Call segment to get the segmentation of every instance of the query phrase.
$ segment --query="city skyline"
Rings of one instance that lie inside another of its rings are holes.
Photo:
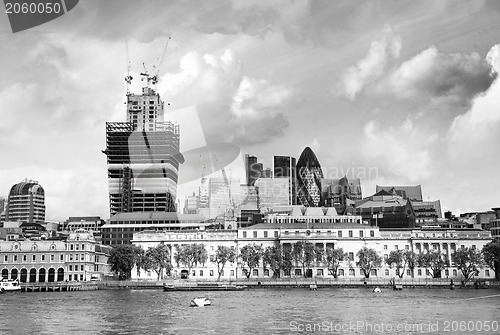
[[[455,213],[489,210],[498,206],[500,182],[496,172],[500,157],[500,115],[497,110],[500,87],[496,73],[500,70],[499,28],[500,6],[494,2],[361,2],[321,2],[297,1],[257,2],[165,3],[109,2],[85,1],[57,20],[13,35],[6,19],[0,23],[0,48],[5,72],[0,81],[0,98],[3,120],[0,126],[0,149],[2,156],[0,196],[7,197],[10,187],[26,178],[38,181],[45,190],[46,220],[64,221],[71,216],[97,215],[109,218],[105,147],[105,121],[125,122],[127,63],[131,63],[132,93],[140,93],[140,72],[157,64],[167,40],[171,37],[160,71],[159,94],[165,102],[165,117],[168,122],[175,111],[180,111],[181,153],[212,143],[230,142],[240,148],[241,169],[232,167],[233,176],[244,176],[242,154],[254,155],[266,167],[272,167],[273,156],[290,156],[298,158],[305,147],[310,146],[325,170],[340,173],[329,178],[343,178],[342,172],[377,171],[361,179],[364,196],[373,195],[377,185],[423,185],[426,199],[440,199],[443,211],[451,210]],[[191,194],[197,181],[193,181],[179,199],[182,207],[185,195]],[[185,122],[196,127],[199,138],[193,140]],[[179,176],[181,180],[184,166],[179,166]]]

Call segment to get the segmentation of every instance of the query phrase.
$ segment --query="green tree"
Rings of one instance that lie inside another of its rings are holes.
[[[205,264],[208,257],[208,254],[204,245],[195,243],[194,244],[190,244],[176,245],[176,251],[174,255],[174,259],[176,262],[178,267],[182,265],[188,268],[188,276],[191,275],[191,269],[199,264]]]
[[[364,247],[358,251],[356,255],[358,258],[356,265],[364,272],[365,278],[369,278],[372,269],[380,267],[382,263],[382,259],[375,250],[371,248]]]
[[[253,245],[246,245],[240,248],[240,253],[239,257],[241,261],[242,270],[247,278],[250,278],[251,273],[253,269],[258,267],[263,253],[262,249],[262,245],[251,244]]]
[[[495,273],[495,278],[500,281],[500,241],[491,241],[483,247],[482,251],[484,258],[485,263],[492,269],[494,269]]]
[[[234,247],[220,246],[219,245],[216,251],[215,258],[214,262],[217,264],[218,270],[218,280],[220,280],[221,275],[225,265],[227,262],[234,263],[236,259],[236,251]]]
[[[431,269],[433,278],[441,278],[441,271],[445,268],[447,264],[443,258],[441,252],[437,251],[430,251],[426,253],[422,253],[417,256],[417,262],[418,266],[426,269]]]
[[[338,278],[338,269],[343,261],[347,259],[348,255],[342,248],[334,248],[328,247],[326,251],[324,259],[324,263],[326,266],[329,272],[334,278]]]
[[[150,269],[154,270],[157,274],[159,279],[163,279],[164,270],[166,270],[167,274],[170,274],[172,267],[170,260],[170,251],[168,247],[164,244],[160,244],[155,247],[151,247],[146,251],[145,256],[145,265]]]
[[[130,279],[132,270],[137,263],[139,256],[143,250],[143,249],[135,245],[129,244],[123,244],[112,248],[109,255],[108,263],[111,264],[111,270],[117,274],[120,279]]]
[[[313,244],[305,240],[301,240],[293,244],[292,252],[293,260],[301,265],[304,277],[306,277],[306,268],[311,266],[315,259],[315,252]]]
[[[479,250],[470,248],[458,249],[453,255],[452,253],[452,259],[456,266],[462,273],[465,279],[464,284],[468,282],[474,275],[478,273],[479,269],[484,267],[484,261],[481,253]]]
[[[399,278],[403,278],[404,272],[406,265],[404,254],[402,250],[392,250],[389,254],[389,255],[385,262],[389,265],[390,269],[394,267],[396,269],[396,273]]]

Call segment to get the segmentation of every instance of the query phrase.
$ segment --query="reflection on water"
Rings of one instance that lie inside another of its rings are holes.
[[[459,289],[452,291],[444,289],[406,289],[402,291],[385,290],[381,293],[373,293],[369,288],[351,289],[327,288],[316,291],[288,288],[284,289],[256,289],[239,292],[165,292],[157,290],[116,290],[81,292],[30,293],[9,293],[0,296],[2,311],[0,319],[0,334],[150,334],[197,334],[201,333],[226,334],[289,334],[304,329],[304,333],[369,334],[375,333],[414,334],[469,334],[478,333],[500,334],[500,327],[493,331],[478,330],[478,326],[484,326],[487,320],[491,326],[500,321],[500,289],[477,290],[469,289]],[[201,308],[189,308],[191,298],[206,294],[211,300],[213,306]],[[468,322],[469,331],[457,331],[458,322]]]

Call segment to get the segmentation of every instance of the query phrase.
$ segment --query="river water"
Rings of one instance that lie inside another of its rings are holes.
[[[109,290],[78,292],[29,293],[11,293],[0,295],[0,334],[278,334],[301,333],[334,334],[500,334],[500,289],[494,288],[481,290],[467,289],[430,289],[420,288],[397,291],[385,289],[380,293],[375,293],[369,288],[350,289],[332,288],[321,288],[316,291],[300,288],[262,289],[237,292],[165,292],[158,290]],[[190,299],[198,296],[208,296],[213,304],[209,307],[189,308]]]

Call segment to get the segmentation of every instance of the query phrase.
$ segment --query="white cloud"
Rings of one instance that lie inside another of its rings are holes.
[[[401,38],[397,35],[395,35],[391,27],[386,26],[381,33],[378,39],[372,42],[369,50],[366,56],[362,59],[354,66],[348,68],[344,74],[342,80],[344,94],[350,99],[354,100],[356,96],[363,90],[365,86],[376,80],[383,75],[389,60],[399,58],[401,47]]]
[[[174,109],[190,105],[196,105],[207,140],[232,141],[240,144],[245,143],[265,142],[274,137],[279,136],[288,125],[284,112],[286,107],[295,100],[293,88],[275,84],[266,79],[258,78],[251,78],[242,74],[242,63],[237,54],[232,50],[227,50],[220,56],[209,54],[203,55],[197,52],[189,52],[180,60],[180,70],[176,73],[165,74],[162,79],[161,90],[173,103]]]
[[[500,124],[500,114],[498,108],[498,103],[500,100],[500,83],[497,79],[490,88],[484,95],[476,97],[471,108],[467,113],[458,116],[454,119],[449,131],[448,136],[450,148],[450,153],[456,155],[467,154],[468,157],[491,157],[491,153],[494,148],[489,144],[497,143],[500,138],[498,131]],[[487,58],[489,63],[491,64],[496,72],[500,63],[499,45],[496,45],[491,48]]]
[[[404,179],[408,182],[419,182],[426,179],[432,175],[432,146],[437,142],[438,138],[436,134],[427,132],[415,127],[412,121],[408,117],[398,128],[390,127],[384,130],[379,123],[373,120],[368,122],[364,128],[364,136],[362,146],[362,153],[369,161],[371,166],[377,167],[382,178]]]
[[[0,170],[0,175],[9,176],[8,180],[4,179],[0,180],[0,189],[8,191],[15,184],[27,178],[36,181],[44,188],[45,192],[46,220],[65,221],[69,215],[74,216],[79,216],[98,215],[106,218],[109,214],[107,194],[107,179],[105,169],[98,167],[74,167],[70,169],[66,169],[28,165],[30,166],[17,167],[6,170]]]
[[[388,92],[399,98],[432,99],[438,98],[445,99],[467,106],[475,95],[484,91],[490,86],[494,78],[491,74],[491,70],[486,61],[477,53],[465,54],[459,53],[447,54],[439,51],[435,46],[431,46],[392,70],[387,79],[388,83],[381,82],[379,91]]]

